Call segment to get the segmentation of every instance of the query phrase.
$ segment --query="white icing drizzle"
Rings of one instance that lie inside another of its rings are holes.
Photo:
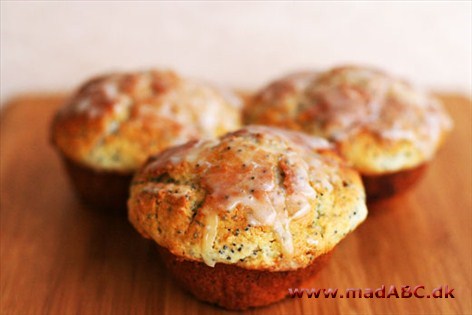
[[[302,101],[308,103],[306,108],[314,113],[312,117],[315,121],[323,123],[323,133],[328,137],[335,140],[343,140],[364,128],[372,131],[385,139],[396,140],[407,140],[416,143],[426,157],[430,157],[434,153],[435,147],[443,131],[451,129],[452,122],[438,101],[426,93],[406,83],[371,69],[356,67],[343,67],[308,77],[299,83],[300,79],[290,75],[282,80],[297,86],[297,92]],[[310,84],[306,84],[306,80],[311,80]],[[306,128],[314,128],[307,125]]]
[[[204,230],[204,235],[202,241],[202,258],[205,263],[206,264],[211,267],[214,267],[216,263],[212,258],[211,254],[213,251],[213,245],[217,236],[219,219],[217,213],[208,213],[205,218],[206,218]]]
[[[168,145],[179,145],[196,138],[209,138],[224,132],[237,129],[240,123],[238,112],[234,106],[215,90],[203,84],[199,84],[190,80],[182,79],[169,72],[161,72],[148,71],[135,73],[110,75],[91,82],[83,87],[72,101],[71,106],[66,110],[85,115],[91,118],[98,118],[108,113],[121,122],[128,120],[160,130]]]
[[[308,133],[321,135],[336,141],[343,141],[363,130],[368,130],[387,140],[406,140],[414,143],[427,159],[432,157],[443,133],[452,128],[452,122],[439,101],[430,95],[411,85],[373,69],[352,66],[337,68],[321,73],[313,72],[309,74],[305,73],[290,75],[275,82],[261,92],[260,99],[263,105],[270,106],[254,111],[257,122],[257,113],[264,115],[274,107],[281,107],[281,111],[290,108],[293,121],[297,119],[301,128]],[[291,109],[293,101],[298,102],[298,108]],[[283,124],[288,117],[277,118]],[[278,124],[272,120],[271,124]]]
[[[106,82],[103,86],[103,90],[106,96],[109,100],[114,100],[118,97],[119,93],[118,87],[116,83],[114,82]]]
[[[332,190],[330,182],[338,180],[337,171],[326,158],[316,153],[317,149],[330,148],[329,142],[301,134],[268,127],[250,126],[218,140],[189,143],[183,146],[165,151],[146,167],[150,171],[165,168],[170,164],[188,163],[195,166],[194,170],[201,179],[200,183],[208,193],[203,208],[206,213],[206,219],[202,247],[203,258],[206,264],[212,266],[213,244],[215,240],[218,222],[215,216],[220,212],[230,212],[243,207],[249,223],[253,226],[267,226],[272,228],[284,254],[290,256],[294,253],[290,223],[305,217],[312,208],[318,193],[313,187],[320,191]],[[215,154],[221,154],[222,162],[215,159]],[[259,143],[253,143],[254,139],[258,139]]]
[[[84,114],[91,118],[96,118],[103,114],[105,107],[101,104],[97,105],[96,99],[104,97],[106,101],[104,103],[111,106],[111,110],[115,113],[120,114],[128,102],[124,99],[124,94],[120,93],[116,76],[111,76],[101,82],[101,84],[91,84],[85,87],[85,90],[80,94],[76,96],[77,98],[75,105],[70,108],[76,113]]]
[[[299,72],[288,75],[286,78],[293,86],[297,91],[304,91],[317,76],[319,72],[313,71],[309,71],[305,72]]]
[[[80,112],[84,112],[89,110],[91,105],[91,101],[90,98],[86,98],[81,100],[77,103],[76,110],[76,111],[80,113]]]
[[[263,133],[274,136],[280,140],[290,143],[298,148],[302,150],[311,150],[332,149],[333,145],[327,140],[323,138],[307,135],[303,133],[297,132],[276,128],[269,127],[261,125],[251,125],[241,130],[241,132],[256,133]]]
[[[315,239],[309,238],[307,239],[307,243],[311,245],[316,245],[314,246],[318,245],[319,241]]]

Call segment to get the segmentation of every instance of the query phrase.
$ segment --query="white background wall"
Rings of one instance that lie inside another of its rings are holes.
[[[430,88],[471,93],[472,7],[470,1],[456,2],[283,2],[227,2],[223,3],[209,2],[75,2],[1,2],[1,98],[2,102],[22,92],[55,91],[73,88],[90,76],[105,71],[155,67],[166,67],[175,69],[183,74],[244,88],[258,87],[268,80],[289,71],[306,68],[322,68],[341,63],[364,63],[378,66]]]

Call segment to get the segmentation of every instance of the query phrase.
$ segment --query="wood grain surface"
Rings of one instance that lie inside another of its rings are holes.
[[[128,223],[124,215],[101,213],[85,207],[75,197],[59,159],[49,144],[48,128],[53,113],[62,100],[60,96],[35,96],[16,98],[1,114],[1,287],[0,314],[218,314],[226,311],[198,301],[177,287],[162,266],[153,244],[141,238]],[[329,264],[310,285],[316,288],[377,288],[382,285],[424,285],[428,291],[442,284],[454,288],[454,299],[368,299],[288,298],[281,302],[265,308],[250,310],[250,314],[388,314],[471,314],[472,240],[471,103],[466,97],[442,96],[455,122],[454,131],[420,183],[408,193],[391,200],[371,205],[369,218],[337,247]]]

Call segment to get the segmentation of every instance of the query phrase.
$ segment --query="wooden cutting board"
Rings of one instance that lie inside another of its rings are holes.
[[[17,98],[1,114],[1,287],[0,314],[217,314],[225,311],[196,300],[177,287],[162,266],[152,243],[141,238],[123,216],[96,212],[83,206],[74,195],[58,158],[49,143],[48,129],[53,113],[64,98],[44,95]],[[454,289],[455,298],[441,299],[391,299],[290,298],[271,306],[249,311],[253,314],[370,314],[376,313],[415,314],[452,313],[471,314],[472,256],[472,222],[471,127],[472,109],[470,100],[459,96],[442,96],[455,122],[454,131],[420,183],[407,194],[385,202],[370,206],[370,216],[356,231],[339,244],[329,264],[310,285],[316,288],[339,288],[340,293],[346,288],[377,288],[383,285],[424,285],[428,291],[442,284]]]

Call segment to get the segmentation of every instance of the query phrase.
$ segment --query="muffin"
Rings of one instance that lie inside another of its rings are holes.
[[[238,107],[234,103],[235,97],[229,99],[228,94],[205,84],[183,78],[170,71],[145,71],[145,72],[110,74],[90,80],[79,89],[55,115],[52,125],[52,141],[64,161],[67,170],[78,193],[87,203],[101,207],[112,208],[126,208],[129,186],[133,174],[151,154],[159,152],[171,146],[178,145],[194,139],[213,138],[230,131],[238,129],[240,125],[240,115]]]
[[[240,310],[272,303],[286,297],[289,288],[300,286],[315,275],[328,258],[335,245],[364,220],[367,214],[364,189],[359,174],[348,166],[332,149],[326,140],[276,128],[260,126],[249,126],[215,140],[190,142],[167,150],[151,158],[135,176],[131,185],[128,205],[130,221],[142,235],[156,242],[165,264],[179,284],[201,300],[229,309]]]
[[[388,197],[405,190],[414,183],[443,142],[453,124],[438,99],[404,82],[375,69],[353,66],[346,66],[319,73],[311,72],[292,75],[276,81],[259,91],[244,109],[244,120],[246,124],[260,124],[276,126],[301,131],[313,135],[324,137],[335,143],[339,151],[362,175],[369,200]]]

